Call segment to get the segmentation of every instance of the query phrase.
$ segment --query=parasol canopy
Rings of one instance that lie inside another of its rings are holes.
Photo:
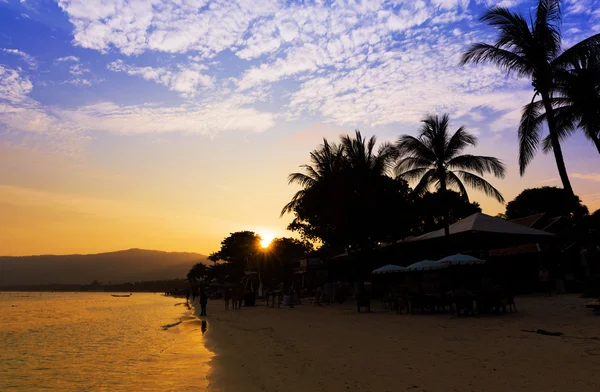
[[[484,264],[486,260],[479,259],[475,257],[458,253],[458,254],[453,255],[442,258],[437,263],[441,265],[465,265]]]
[[[373,274],[384,274],[398,272],[402,272],[406,270],[404,267],[396,265],[389,264],[382,267],[376,269],[371,272]]]
[[[408,271],[419,271],[430,270],[439,269],[447,267],[447,265],[445,264],[441,264],[436,261],[432,260],[428,260],[426,259],[410,265],[405,269]]]

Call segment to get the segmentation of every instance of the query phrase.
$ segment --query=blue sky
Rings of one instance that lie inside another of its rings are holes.
[[[222,234],[227,224],[234,228],[256,225],[281,234],[288,220],[277,217],[280,209],[295,189],[286,185],[285,176],[307,160],[308,153],[324,137],[332,138],[356,128],[385,140],[394,140],[400,133],[415,133],[419,121],[426,113],[450,113],[456,127],[464,124],[481,139],[478,153],[499,156],[510,166],[507,180],[496,184],[510,199],[526,187],[559,184],[552,158],[540,154],[523,179],[518,174],[516,163],[516,130],[521,106],[532,98],[530,82],[511,78],[490,65],[459,67],[458,59],[469,43],[492,40],[493,32],[478,23],[478,18],[488,6],[499,5],[528,13],[535,2],[520,0],[442,0],[339,2],[161,0],[145,1],[94,0],[0,0],[0,150],[10,154],[13,169],[24,174],[20,176],[0,171],[0,186],[11,187],[9,192],[50,192],[58,198],[107,199],[165,207],[167,201],[200,211],[196,222]],[[578,135],[565,142],[565,154],[577,193],[592,207],[600,208],[600,178],[598,156],[588,141]],[[563,1],[565,46],[600,31],[600,0]],[[252,184],[262,192],[245,201],[236,200],[231,211],[211,215],[196,204],[214,205],[214,199],[227,200],[226,190],[240,189],[243,194]],[[204,185],[194,201],[179,194],[162,199],[158,183],[185,190],[192,181]],[[62,169],[41,177],[30,166],[39,160]],[[502,205],[476,196],[490,214],[503,211]],[[66,181],[64,175],[82,169],[87,180]],[[115,178],[135,178],[141,191],[134,190],[130,181],[119,183]],[[260,205],[260,215],[247,216],[248,205]],[[227,214],[227,218],[217,230],[212,223]],[[13,226],[4,227],[9,235],[16,235]],[[92,180],[102,173],[102,186]]]

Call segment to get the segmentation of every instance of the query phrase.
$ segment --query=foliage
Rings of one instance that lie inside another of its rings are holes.
[[[537,188],[527,189],[522,192],[512,201],[507,204],[506,211],[506,215],[508,219],[515,219],[539,213],[546,213],[552,217],[563,216],[568,217],[577,215],[578,216],[586,215],[588,211],[579,198],[574,199],[563,189],[555,187],[543,187]]]
[[[591,37],[564,51],[562,49],[562,39],[560,30],[561,16],[560,0],[538,0],[535,16],[528,18],[502,7],[495,7],[489,10],[481,17],[481,21],[496,29],[498,36],[493,44],[479,43],[473,44],[463,56],[461,64],[490,62],[511,74],[530,77],[534,88],[534,100],[537,95],[541,96],[546,115],[546,120],[549,130],[549,139],[563,186],[569,194],[573,195],[562,153],[557,123],[553,108],[552,95],[555,89],[556,75],[558,71],[567,69],[581,60],[598,54],[600,39],[600,34]],[[522,175],[535,154],[540,142],[541,126],[528,120],[530,116],[525,110],[519,129],[519,166]]]
[[[293,274],[293,262],[307,256],[313,249],[312,243],[306,241],[286,237],[282,238],[275,238],[270,245],[263,253],[263,259],[260,266],[261,275],[263,282],[274,287],[277,284]]]
[[[229,269],[232,275],[236,277],[242,276],[244,271],[256,257],[260,252],[260,236],[253,232],[249,231],[242,231],[232,233],[221,242],[221,247],[219,251],[210,255],[210,260],[220,260],[231,265]]]
[[[282,214],[293,212],[296,217],[287,229],[297,232],[306,240],[319,241],[327,246],[341,251],[351,248],[373,248],[377,243],[401,238],[409,233],[411,223],[406,219],[410,205],[408,184],[402,180],[394,180],[388,175],[397,156],[397,151],[388,143],[383,143],[376,149],[376,137],[366,139],[357,130],[354,136],[343,135],[339,145],[332,143],[325,139],[322,145],[310,154],[311,164],[300,166],[304,169],[302,173],[292,173],[289,177],[289,182],[297,184],[302,187],[283,209]]]
[[[439,208],[446,211],[445,227],[446,235],[449,235],[450,215],[450,200],[445,200],[444,196],[449,195],[446,191],[451,188],[457,190],[462,198],[468,202],[468,197],[466,186],[479,190],[501,202],[505,202],[502,194],[481,176],[486,173],[490,173],[499,178],[504,178],[505,172],[505,165],[496,158],[492,157],[461,154],[464,149],[470,146],[476,146],[478,139],[461,126],[453,135],[448,132],[449,116],[445,113],[443,116],[429,115],[422,120],[422,125],[418,137],[407,135],[400,136],[397,143],[397,149],[400,156],[396,166],[396,172],[399,177],[409,181],[418,179],[418,184],[414,187],[414,192],[418,197],[426,193],[434,185],[439,192]]]
[[[418,235],[442,228],[444,227],[444,217],[447,213],[448,220],[448,224],[452,224],[477,212],[481,212],[481,208],[477,202],[470,202],[458,193],[453,191],[447,190],[445,197],[440,191],[433,193],[428,192],[421,196],[415,198],[415,211],[417,211],[417,225],[414,231],[414,235]]]
[[[446,113],[443,116],[429,115],[422,120],[422,125],[418,137],[403,135],[398,139],[397,146],[400,157],[396,167],[396,172],[398,176],[410,181],[420,179],[413,191],[418,195],[423,195],[433,184],[444,193],[448,188],[455,188],[463,198],[469,200],[465,185],[481,191],[501,202],[505,202],[500,192],[480,176],[486,173],[490,173],[499,178],[505,178],[505,165],[499,160],[493,157],[469,155],[459,155],[464,149],[470,146],[476,146],[478,139],[461,126],[453,135],[448,132],[449,117]]]
[[[204,278],[208,271],[208,267],[205,264],[201,263],[195,263],[197,264],[193,265],[189,272],[187,273],[187,277],[188,281],[193,282]]]
[[[564,140],[578,129],[583,130],[585,136],[592,141],[600,154],[600,57],[594,57],[574,64],[572,69],[558,71],[556,75],[556,82],[552,104],[555,114],[559,139]],[[529,104],[523,109],[523,115],[529,128],[528,132],[534,132],[546,121],[546,115],[542,101],[537,101]],[[552,151],[552,140],[547,136],[543,142],[543,149],[546,153]]]

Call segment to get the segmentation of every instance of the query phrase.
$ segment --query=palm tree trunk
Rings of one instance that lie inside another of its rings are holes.
[[[445,174],[445,170],[440,170],[439,178],[440,182],[440,190],[442,193],[441,199],[443,204],[444,218],[443,216],[444,222],[444,228],[445,236],[450,236],[449,227],[449,209],[447,199],[447,190]]]
[[[563,187],[571,196],[575,197],[568,175],[557,132],[557,126],[552,106],[550,97],[548,92],[541,92],[542,99],[544,104],[547,118],[548,127],[558,171]]]

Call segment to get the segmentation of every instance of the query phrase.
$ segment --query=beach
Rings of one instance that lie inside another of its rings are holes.
[[[268,308],[262,301],[256,307],[224,312],[224,301],[210,301],[208,308],[208,327],[205,344],[214,353],[208,378],[208,391],[290,391],[565,391],[599,391],[600,387],[597,371],[600,367],[600,318],[584,306],[589,301],[570,294],[548,298],[536,296],[516,297],[517,313],[457,318],[450,314],[399,315],[381,309],[375,300],[372,313],[357,313],[353,302],[317,307],[307,301],[294,308]],[[562,332],[564,336],[550,336],[521,331],[525,329]]]

